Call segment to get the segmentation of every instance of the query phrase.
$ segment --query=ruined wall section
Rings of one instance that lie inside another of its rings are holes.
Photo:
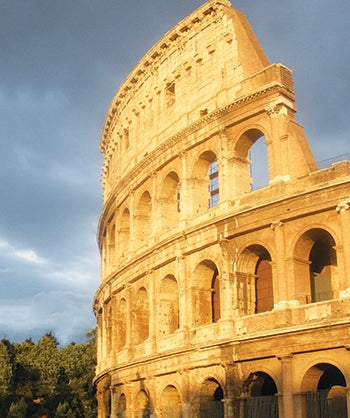
[[[242,81],[263,70],[269,63],[257,40],[252,34],[244,15],[228,7],[228,2],[222,1],[208,2],[166,34],[142,59],[120,88],[112,103],[107,116],[101,139],[101,150],[105,155],[105,163],[103,171],[103,183],[106,198],[117,182],[129,173],[131,167],[137,165],[143,158],[167,139],[209,113],[249,93],[249,89],[256,87],[247,82],[242,86]]]

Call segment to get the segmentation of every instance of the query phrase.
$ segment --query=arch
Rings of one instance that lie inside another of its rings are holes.
[[[258,371],[250,374],[244,385],[248,396],[245,403],[245,418],[252,418],[258,416],[261,418],[278,418],[278,408],[277,387],[272,377],[268,374],[262,371]]]
[[[216,154],[211,151],[205,151],[200,156],[194,166],[190,183],[190,185],[193,191],[192,201],[193,207],[193,214],[197,214],[202,213],[208,209],[216,206],[219,202],[219,177],[217,159]]]
[[[266,143],[264,147],[260,146],[263,140],[264,134],[260,128],[255,127],[244,131],[240,136],[236,143],[234,148],[235,164],[236,178],[239,179],[239,184],[237,184],[237,190],[238,194],[248,193],[253,189],[260,187],[254,187],[254,178],[258,179],[263,172],[265,180],[263,184],[264,186],[268,183],[269,173],[267,161],[267,154]],[[255,155],[255,147],[259,154],[261,155]],[[260,138],[259,144],[255,146],[254,145]],[[249,156],[253,157],[252,161],[250,160]],[[264,158],[260,158],[262,153]],[[254,177],[252,178],[252,173]]]
[[[149,397],[144,389],[140,390],[136,398],[136,403],[135,401],[136,409],[136,417],[139,418],[150,418],[152,410],[150,401]]]
[[[130,213],[128,208],[125,208],[122,213],[121,218],[120,216],[119,231],[118,230],[119,238],[119,254],[121,258],[123,258],[127,257],[129,249],[130,249]]]
[[[194,315],[194,325],[199,326],[215,322],[220,318],[220,288],[218,268],[214,262],[210,260],[204,260],[198,264],[194,272],[194,285],[192,288],[192,303]]]
[[[134,338],[135,344],[139,344],[143,342],[148,338],[149,334],[149,302],[147,290],[143,286],[137,291],[136,298],[134,307],[133,318]]]
[[[243,250],[239,258],[239,262],[237,266],[239,272],[237,275],[241,292],[240,299],[241,309],[248,314],[267,312],[273,309],[274,305],[273,284],[273,279],[270,253],[262,244],[251,244]]]
[[[181,399],[178,391],[175,386],[171,385],[167,385],[164,389],[162,393],[160,401],[160,405],[162,410],[162,417],[167,418],[180,418],[182,415]]]
[[[162,229],[169,229],[177,225],[179,219],[180,209],[180,182],[179,177],[175,171],[171,171],[165,178],[162,184],[160,198],[160,213],[162,224]]]
[[[269,179],[268,160],[267,155],[266,140],[264,135],[256,140],[250,149],[249,154],[250,168],[251,186],[251,190],[256,190],[266,186],[269,184]]]
[[[140,198],[137,206],[136,215],[136,225],[135,231],[139,240],[143,245],[151,235],[152,227],[151,219],[152,207],[152,201],[150,193],[148,191],[144,191]]]
[[[127,304],[125,298],[121,298],[118,305],[117,310],[116,324],[117,342],[117,351],[119,351],[125,346],[126,342],[126,334],[127,312]]]
[[[222,400],[224,399],[224,392],[220,384],[216,379],[212,378],[207,378],[202,384],[200,389],[199,400],[199,416],[202,418],[207,418],[214,417],[219,418],[224,417],[224,408]]]
[[[116,239],[116,230],[114,214],[113,213],[109,219],[106,230],[106,261],[107,269],[108,273],[110,273],[115,263],[115,257],[116,253],[115,249]]]
[[[160,285],[160,296],[158,308],[158,334],[160,337],[174,333],[179,327],[179,299],[178,284],[174,276],[168,274],[162,281]]]
[[[333,365],[328,363],[317,363],[308,370],[303,378],[301,388],[305,401],[305,408],[307,412],[307,416],[316,416],[320,418],[333,417],[347,417],[346,386],[345,378],[340,369]]]
[[[124,393],[120,394],[117,405],[117,418],[125,418],[126,414],[126,397]]]
[[[307,295],[306,302],[313,303],[333,299],[338,290],[337,273],[337,260],[335,248],[335,241],[332,235],[324,229],[320,228],[312,228],[303,233],[299,238],[296,243],[294,251],[294,263],[296,282],[296,288],[302,293]]]

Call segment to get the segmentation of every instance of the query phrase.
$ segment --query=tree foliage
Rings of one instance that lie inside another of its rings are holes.
[[[10,417],[15,418],[37,418],[41,417],[54,418],[58,417],[83,418],[91,418],[97,416],[97,409],[94,389],[92,384],[96,363],[95,329],[87,334],[87,339],[85,343],[79,344],[72,343],[66,347],[60,348],[56,338],[50,333],[43,335],[36,344],[30,339],[14,345],[7,340],[0,341],[0,418]]]

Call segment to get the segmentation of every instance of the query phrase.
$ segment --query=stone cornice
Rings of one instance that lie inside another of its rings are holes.
[[[144,83],[147,78],[157,73],[159,64],[176,50],[182,49],[187,42],[202,31],[205,26],[221,21],[224,14],[223,7],[230,8],[230,2],[226,0],[209,0],[190,15],[177,24],[173,29],[166,33],[160,41],[153,46],[139,62],[120,87],[111,104],[105,120],[100,142],[100,148],[101,152],[106,152],[107,146],[114,128],[118,121],[119,116],[129,101],[133,99],[137,91]]]

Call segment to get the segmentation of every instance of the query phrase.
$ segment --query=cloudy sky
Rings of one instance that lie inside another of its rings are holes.
[[[17,342],[32,336],[34,340],[51,330],[62,344],[83,339],[86,332],[95,326],[91,302],[99,281],[99,256],[96,244],[96,230],[102,202],[100,184],[102,157],[99,152],[99,139],[106,112],[120,84],[148,49],[179,21],[205,2],[198,0],[0,0],[0,277],[0,336]],[[298,121],[302,123],[317,161],[349,153],[350,127],[350,2],[346,0],[293,0],[234,0],[232,5],[246,14],[271,63],[281,62],[293,70],[299,112]]]

